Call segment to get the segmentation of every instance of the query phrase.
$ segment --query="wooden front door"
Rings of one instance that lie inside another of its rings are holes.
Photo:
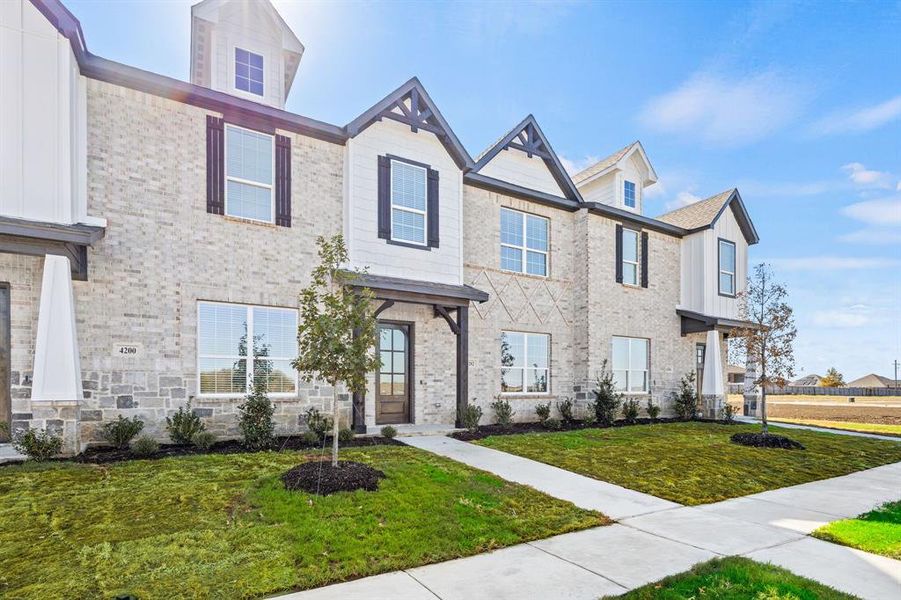
[[[412,382],[412,346],[411,341],[412,325],[404,323],[380,322],[378,326],[378,343],[381,366],[377,375],[376,388],[376,424],[389,424],[410,423],[411,390]]]
[[[0,423],[11,425],[11,327],[10,316],[11,312],[10,295],[10,284],[0,282]],[[8,435],[0,429],[0,442],[8,441]]]

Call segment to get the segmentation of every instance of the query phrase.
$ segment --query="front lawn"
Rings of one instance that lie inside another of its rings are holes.
[[[852,519],[841,520],[830,523],[813,532],[813,536],[832,542],[848,546],[869,552],[901,560],[901,501],[885,503],[879,508]]]
[[[285,491],[278,476],[303,459],[303,453],[291,452],[196,456],[100,465],[65,463],[26,465],[0,468],[0,598],[108,598],[129,592],[140,598],[250,598],[296,588],[305,588],[465,556],[512,544],[608,523],[604,516],[432,454],[401,445],[342,450],[342,458],[368,463],[387,473],[378,492],[343,493],[325,497]]]
[[[732,557],[712,560],[696,566],[689,571],[641,587],[616,597],[621,600],[676,600],[699,599],[734,600],[851,600],[855,597],[794,574],[789,571],[772,565],[758,563],[746,558]]]
[[[597,428],[563,432],[494,436],[479,440],[479,444],[553,465],[591,477],[688,505],[702,504],[841,475],[901,460],[901,443],[802,430],[770,429],[802,443],[807,450],[784,450],[746,447],[729,442],[730,435],[739,432],[760,431],[757,425],[725,425],[713,423],[687,422],[608,428]]]

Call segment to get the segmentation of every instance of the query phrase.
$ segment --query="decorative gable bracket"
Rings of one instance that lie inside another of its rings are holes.
[[[526,126],[522,131],[520,131],[514,139],[518,141],[512,141],[507,144],[507,148],[514,148],[525,152],[530,159],[534,156],[547,160],[551,159],[551,154],[541,137],[536,131],[534,124],[530,122]]]

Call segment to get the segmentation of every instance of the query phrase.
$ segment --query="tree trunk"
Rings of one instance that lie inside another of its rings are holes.
[[[337,468],[338,462],[339,438],[339,419],[338,394],[337,385],[333,384],[332,386],[333,392],[333,421],[332,434],[333,438],[332,445],[332,466]]]
[[[767,408],[766,405],[766,383],[765,368],[760,375],[763,381],[761,385],[761,410],[762,432],[764,435],[768,434]]]

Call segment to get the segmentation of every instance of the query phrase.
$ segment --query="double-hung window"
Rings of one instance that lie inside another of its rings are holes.
[[[718,244],[718,248],[719,294],[726,296],[736,296],[736,287],[735,283],[736,275],[736,248],[735,243],[727,240],[719,239]]]
[[[612,343],[612,359],[614,382],[617,390],[629,393],[647,393],[649,389],[649,380],[650,340],[643,338],[635,338],[614,336]]]
[[[238,90],[248,92],[262,97],[264,93],[263,56],[240,48],[235,47],[235,88]]]
[[[268,393],[274,395],[294,395],[297,390],[297,373],[290,364],[297,355],[297,311],[292,309],[205,302],[199,302],[198,307],[198,359],[199,391],[202,396],[241,396],[252,390],[255,379],[262,378],[266,383]]]
[[[274,201],[273,173],[274,169],[274,137],[269,135],[231,125],[226,125],[225,162],[226,193],[225,198],[225,213],[231,216],[273,223]]]
[[[628,181],[624,181],[624,206],[631,208],[636,208],[637,204],[636,195],[636,186],[634,182]]]
[[[419,245],[427,245],[426,237],[428,216],[427,203],[427,171],[425,167],[391,159],[390,197],[391,201],[391,239],[397,241]]]
[[[501,207],[501,269],[510,271],[542,276],[548,276],[548,235],[549,221],[545,218]]]
[[[639,285],[639,232],[624,228],[622,231],[622,242],[623,246],[622,259],[622,263],[623,283],[631,285]]]
[[[504,331],[501,335],[501,363],[500,367],[501,379],[501,392],[506,393],[547,393],[549,389],[549,361],[550,335],[542,334]]]

